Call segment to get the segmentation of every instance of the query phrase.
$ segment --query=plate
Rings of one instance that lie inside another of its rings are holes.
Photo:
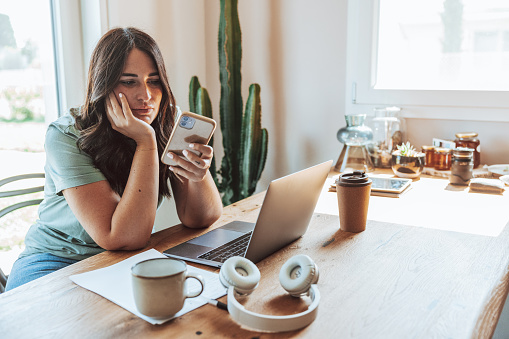
[[[509,164],[497,164],[499,165],[494,165],[488,166],[488,171],[494,174],[497,176],[509,175]]]
[[[507,185],[509,185],[509,175],[504,175],[499,178],[499,179],[505,183]]]

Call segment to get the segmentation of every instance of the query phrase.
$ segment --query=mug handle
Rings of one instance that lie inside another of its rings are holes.
[[[188,278],[193,278],[199,281],[201,286],[201,290],[196,293],[189,293],[188,289],[185,294],[185,298],[191,298],[199,296],[202,292],[203,292],[205,283],[203,277],[199,274],[198,274],[191,272],[186,272],[186,278],[185,276],[186,281]]]

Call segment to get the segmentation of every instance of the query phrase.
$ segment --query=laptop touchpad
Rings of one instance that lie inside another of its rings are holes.
[[[231,241],[239,237],[245,233],[229,230],[221,229],[217,229],[203,235],[189,241],[187,242],[189,243],[204,246],[215,248]]]

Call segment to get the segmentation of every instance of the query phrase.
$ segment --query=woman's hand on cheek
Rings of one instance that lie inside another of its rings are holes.
[[[149,124],[134,117],[132,113],[127,100],[125,96],[121,93],[119,95],[121,106],[119,104],[113,92],[112,91],[105,100],[105,107],[108,119],[110,122],[113,129],[136,141],[138,145],[155,140],[155,133],[153,129]]]
[[[174,160],[179,166],[170,166],[170,170],[179,175],[186,178],[191,181],[196,182],[202,181],[205,177],[210,167],[211,161],[213,157],[213,148],[207,145],[194,143],[189,146],[202,154],[199,156],[190,151],[184,150],[184,156],[188,159],[186,160],[181,158],[175,154],[171,154]]]

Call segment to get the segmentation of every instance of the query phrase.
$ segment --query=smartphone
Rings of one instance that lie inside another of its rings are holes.
[[[176,162],[168,157],[168,153],[171,152],[176,154],[187,161],[187,158],[183,155],[183,151],[187,150],[201,156],[201,153],[188,147],[192,143],[208,144],[216,128],[216,122],[212,119],[190,112],[183,112],[178,118],[161,158],[161,161],[165,164],[173,166],[177,165]]]

